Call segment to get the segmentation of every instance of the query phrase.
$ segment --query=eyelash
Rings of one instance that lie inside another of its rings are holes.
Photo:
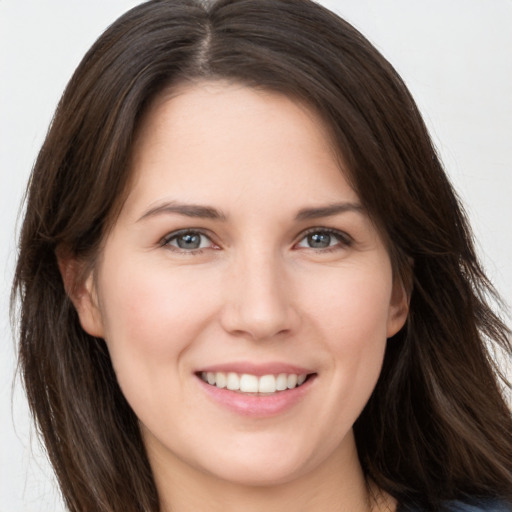
[[[342,247],[349,247],[353,244],[353,240],[347,233],[329,228],[315,227],[309,229],[301,234],[298,242],[293,245],[296,247],[310,235],[319,234],[326,235],[333,237],[337,240],[336,244],[321,248],[307,247],[303,248],[308,249],[318,252],[326,253],[338,250]],[[210,236],[203,231],[195,229],[182,229],[168,234],[161,240],[160,245],[169,248],[173,251],[178,253],[190,255],[197,255],[202,254],[204,250],[213,247],[202,247],[190,249],[186,249],[171,245],[171,242],[178,239],[179,237],[187,235],[192,236],[198,236],[207,238],[214,247],[215,245]]]
[[[166,247],[175,252],[178,253],[190,255],[198,255],[203,253],[206,248],[186,249],[171,245],[171,242],[178,239],[179,237],[187,235],[194,236],[198,236],[206,238],[210,241],[211,244],[215,245],[211,239],[211,236],[200,230],[194,229],[183,229],[167,234],[161,241],[161,246]]]
[[[323,248],[305,247],[307,249],[324,253],[328,252],[332,252],[340,249],[340,247],[350,247],[353,243],[353,239],[347,233],[337,230],[331,228],[319,227],[315,227],[309,229],[300,235],[302,236],[299,241],[296,245],[301,242],[305,239],[310,235],[317,234],[326,234],[336,239],[337,243],[331,246]]]

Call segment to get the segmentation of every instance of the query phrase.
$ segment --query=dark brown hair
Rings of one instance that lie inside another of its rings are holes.
[[[188,81],[223,79],[282,93],[314,107],[331,131],[338,149],[348,167],[350,182],[387,240],[394,268],[413,292],[407,326],[389,341],[381,376],[372,397],[354,427],[359,455],[366,476],[402,502],[419,502],[434,510],[442,500],[478,496],[501,496],[512,500],[512,422],[497,368],[486,347],[495,343],[510,355],[509,332],[485,301],[495,295],[477,260],[466,218],[443,170],[414,101],[394,69],[360,33],[336,15],[308,0],[222,0],[211,3],[194,0],[152,0],[129,11],[105,32],[86,55],[67,86],[33,170],[29,187],[12,299],[20,298],[19,343],[20,365],[31,409],[55,470],[66,503],[71,511],[158,511],[158,497],[135,415],[118,387],[104,341],[85,334],[63,285],[55,253],[63,248],[78,259],[93,263],[109,225],[114,220],[128,185],[132,143],[141,118],[150,102],[161,92]]]

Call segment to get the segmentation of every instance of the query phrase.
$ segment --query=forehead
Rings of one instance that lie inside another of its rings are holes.
[[[143,118],[135,142],[132,161],[133,180],[129,196],[130,203],[153,201],[166,193],[179,195],[181,199],[208,202],[215,199],[226,203],[235,196],[262,198],[274,195],[285,197],[295,195],[299,201],[336,202],[341,192],[355,198],[355,194],[345,179],[343,165],[335,150],[328,129],[317,114],[305,104],[281,94],[225,82],[205,82],[181,87],[168,94],[162,94],[152,104]]]

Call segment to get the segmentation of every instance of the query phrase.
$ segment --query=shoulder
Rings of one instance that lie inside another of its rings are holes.
[[[445,502],[438,511],[440,512],[512,512],[512,504],[504,501],[490,499],[482,500],[473,500],[469,502],[453,501]],[[417,506],[412,506],[402,505],[398,507],[396,512],[425,512],[425,509]]]

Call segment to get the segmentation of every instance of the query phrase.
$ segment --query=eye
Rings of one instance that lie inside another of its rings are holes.
[[[298,242],[297,247],[315,249],[319,250],[324,249],[328,249],[345,246],[349,246],[351,243],[351,238],[346,234],[336,230],[324,229],[315,229],[310,231]]]
[[[210,238],[201,232],[192,230],[179,230],[181,231],[171,233],[164,238],[161,245],[177,250],[185,252],[199,251],[199,250],[211,247],[214,245]]]

